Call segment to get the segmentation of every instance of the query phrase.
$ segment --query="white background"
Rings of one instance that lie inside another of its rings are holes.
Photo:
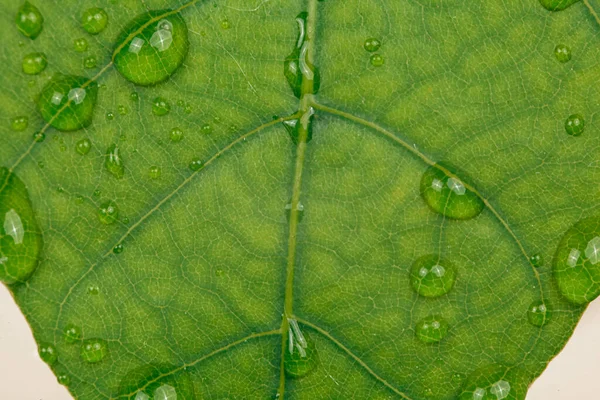
[[[37,353],[37,349],[28,325],[6,288],[0,283],[0,398],[15,400],[72,400],[66,389],[57,384],[55,377],[48,367],[42,362]],[[600,374],[600,299],[592,303],[584,315],[573,336],[561,354],[552,362],[544,373],[534,384],[528,393],[527,400],[565,400],[598,398],[598,382]]]

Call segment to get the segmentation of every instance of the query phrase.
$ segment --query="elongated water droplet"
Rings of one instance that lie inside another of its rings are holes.
[[[119,148],[116,144],[112,144],[112,145],[108,147],[105,157],[105,166],[108,171],[115,177],[119,179],[123,178],[125,169]]]
[[[416,335],[418,339],[425,343],[433,343],[441,341],[446,335],[448,331],[448,324],[446,320],[440,316],[434,315],[435,316],[430,316],[423,319],[417,324],[416,329]]]
[[[106,341],[99,339],[95,338],[93,339],[89,339],[84,341],[81,348],[80,355],[82,360],[89,363],[96,363],[102,361],[106,356],[108,352],[108,347]]]
[[[170,106],[169,102],[165,99],[161,97],[158,97],[153,100],[152,107],[152,112],[154,115],[161,116],[168,114],[170,111]]]
[[[98,211],[98,217],[101,222],[105,224],[111,224],[115,222],[118,218],[119,210],[117,204],[113,201],[109,200],[101,204],[101,205]]]
[[[572,54],[571,56],[571,51],[569,47],[563,44],[560,44],[555,47],[554,52],[556,58],[559,62],[564,63],[565,63],[571,60]]]
[[[379,39],[375,38],[369,38],[365,40],[364,45],[364,49],[369,52],[374,52],[378,50],[381,46],[381,42]]]
[[[565,122],[565,129],[568,134],[574,136],[580,136],[584,131],[585,126],[585,122],[584,117],[580,114],[571,114]]]
[[[286,348],[284,358],[284,367],[286,375],[292,378],[300,378],[305,376],[315,370],[319,362],[318,354],[314,343],[310,337],[306,332],[302,332],[298,329],[294,329],[290,326],[288,334],[290,339],[286,342]]]
[[[39,9],[26,0],[18,11],[16,17],[16,24],[19,31],[24,35],[32,39],[36,39],[42,31],[44,19]]]
[[[47,58],[45,54],[41,52],[37,52],[35,53],[30,53],[24,56],[22,63],[22,69],[25,74],[32,75],[36,75],[42,72],[47,66]]]
[[[296,209],[298,213],[298,222],[301,222],[303,218],[304,214],[304,205],[300,202],[298,202]],[[285,212],[288,220],[289,222],[291,214],[292,206],[292,201],[290,200],[285,206]]]
[[[104,10],[100,8],[92,8],[85,10],[82,16],[81,23],[83,28],[89,33],[93,35],[97,34],[104,30],[108,23],[108,16]]]
[[[28,126],[28,124],[29,120],[27,116],[16,116],[18,117],[14,117],[11,121],[11,126],[12,130],[20,132],[20,131],[24,131]]]
[[[477,370],[468,377],[464,385],[458,400],[523,400],[527,391],[526,386],[522,383],[523,377],[519,377],[515,371],[499,365],[493,364]],[[515,382],[518,378],[520,382]]]
[[[128,80],[139,85],[152,85],[165,80],[179,68],[188,52],[188,30],[185,22],[179,13],[167,15],[171,10],[157,10],[145,13],[134,18],[122,31],[117,41],[115,64],[118,71]]]
[[[425,297],[437,297],[448,293],[453,286],[456,276],[456,270],[452,264],[436,255],[427,255],[419,258],[412,265],[410,277],[412,286],[416,292]]]
[[[320,72],[318,68],[313,65],[312,60],[309,59],[309,54],[308,50],[309,42],[307,36],[307,27],[306,27],[308,15],[306,12],[302,12],[295,18],[298,25],[299,32],[295,47],[291,54],[287,56],[284,62],[284,74],[295,96],[300,98],[302,93],[302,86],[304,80],[312,81],[312,93],[318,93],[320,86]]]
[[[576,3],[581,0],[539,0],[542,5],[542,6],[551,11],[560,11],[565,9]]]
[[[64,339],[67,344],[73,344],[77,342],[81,339],[82,333],[81,328],[77,326],[72,324],[68,324],[68,326],[67,324],[63,330],[64,338]]]
[[[585,304],[595,299],[600,293],[600,217],[589,217],[578,222],[568,230],[561,240],[557,248],[554,259],[553,271],[561,294],[570,301],[576,304]]]
[[[530,323],[536,326],[542,326],[547,324],[550,319],[551,315],[550,311],[547,306],[543,302],[539,301],[534,301],[530,306],[528,310],[527,316]]]
[[[84,155],[88,154],[91,149],[92,144],[90,140],[86,138],[79,140],[76,144],[76,150],[80,155]]]
[[[14,173],[10,173],[6,168],[0,168],[0,281],[9,284],[26,281],[36,269],[38,262],[38,258],[42,249],[42,236],[35,218],[27,190],[24,184]]]
[[[481,213],[484,207],[483,201],[473,192],[467,189],[461,179],[456,174],[457,169],[449,167],[446,163],[440,163],[428,168],[422,177],[420,187],[421,193],[426,203],[432,210],[452,219],[468,219],[473,218]]]
[[[49,365],[55,364],[58,359],[58,355],[56,349],[53,344],[43,343],[38,344],[38,351],[41,359]]]
[[[75,76],[68,76],[57,74],[52,79],[42,90],[38,102],[38,108],[44,119],[52,126],[59,130],[66,131],[71,131],[83,128],[89,126],[92,120],[93,113],[97,98],[98,86],[96,82],[90,81],[87,78]]]

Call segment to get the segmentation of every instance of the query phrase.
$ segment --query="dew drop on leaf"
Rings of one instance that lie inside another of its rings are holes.
[[[576,3],[581,0],[540,0],[541,5],[550,11],[560,11],[565,9]]]
[[[106,356],[108,352],[108,347],[106,341],[99,339],[95,338],[93,339],[89,339],[84,341],[81,348],[80,355],[82,360],[88,363],[96,363],[102,361]]]
[[[62,131],[71,131],[83,128],[89,126],[92,121],[93,113],[97,98],[98,86],[96,82],[90,81],[86,78],[77,76],[69,76],[57,74],[52,79],[42,90],[38,102],[38,108],[45,121],[55,128]]]
[[[580,136],[584,131],[585,125],[585,121],[583,115],[579,114],[571,114],[565,122],[565,129],[568,134],[574,136]]]
[[[71,381],[70,377],[66,374],[65,373],[61,373],[57,375],[57,380],[59,384],[65,386],[69,386],[71,382]]]
[[[539,268],[541,265],[542,267],[542,258],[540,254],[535,254],[530,257],[530,262],[534,267]]]
[[[559,44],[555,47],[554,52],[555,56],[558,61],[562,63],[565,63],[571,60],[572,55],[571,54],[571,49],[567,46],[563,44]]]
[[[99,294],[100,293],[100,289],[98,285],[93,284],[87,287],[87,293],[94,296]]]
[[[303,204],[299,201],[296,207],[296,208],[298,215],[298,222],[301,222],[303,218],[305,209]],[[292,205],[292,201],[291,200],[284,206],[287,219],[289,222],[291,215]]]
[[[175,143],[180,142],[183,138],[183,132],[180,128],[176,127],[174,128],[172,128],[169,134],[169,137],[171,141]]]
[[[0,280],[6,284],[11,284],[26,281],[36,269],[38,262],[38,258],[42,249],[42,235],[35,218],[27,190],[25,185],[16,175],[5,168],[0,168]]]
[[[45,134],[46,133],[39,131],[41,132],[38,132],[34,133],[33,138],[35,142],[40,143],[44,141],[46,137]]]
[[[179,13],[167,15],[171,10],[155,10],[140,15],[133,19],[123,30],[118,38],[116,48],[115,65],[118,71],[128,80],[139,85],[152,85],[165,80],[179,68],[188,52],[188,30],[185,22]]]
[[[509,370],[497,364],[493,364],[479,369],[469,376],[464,385],[458,400],[524,400],[526,391],[521,384],[514,382],[515,372]]]
[[[473,192],[465,187],[465,185],[461,179],[457,177],[455,172],[451,172],[443,163],[428,167],[421,180],[420,187],[421,193],[427,205],[434,211],[452,219],[458,219],[463,220],[473,218],[480,214],[484,207],[483,201]]]
[[[530,323],[536,326],[542,326],[548,323],[550,319],[551,315],[550,311],[547,306],[543,302],[539,301],[534,301],[529,307],[527,315]]]
[[[28,127],[28,124],[29,120],[27,116],[16,116],[18,117],[14,117],[11,121],[11,129],[18,132],[23,131]]]
[[[110,172],[115,178],[119,179],[123,178],[125,169],[124,168],[123,160],[121,156],[119,147],[115,144],[111,144],[107,149],[105,156],[105,166],[108,172]]]
[[[196,171],[200,170],[203,166],[204,164],[201,159],[198,158],[194,158],[189,164],[189,166],[190,170],[195,171]]]
[[[127,107],[123,105],[119,105],[117,109],[120,115],[127,115],[129,111]]]
[[[158,179],[161,175],[161,168],[157,166],[151,166],[149,171],[149,175],[151,179]]]
[[[202,127],[201,128],[201,132],[205,134],[208,134],[212,133],[213,129],[212,125],[211,125],[207,123],[205,125],[204,123]]]
[[[162,116],[168,114],[170,111],[170,105],[167,100],[161,97],[157,97],[153,100],[152,105],[152,113],[157,116]]]
[[[87,39],[83,38],[77,38],[79,39],[75,39],[73,43],[74,49],[75,51],[80,52],[85,52],[88,48],[88,43]]]
[[[110,112],[107,112],[105,116],[108,121],[110,121],[114,119],[114,113],[109,111]]]
[[[97,65],[97,58],[94,56],[89,56],[84,59],[84,68],[88,69],[92,69],[96,67]]]
[[[42,31],[44,19],[38,8],[26,0],[18,10],[15,21],[18,29],[23,35],[32,39],[36,39]]]
[[[448,331],[448,325],[447,321],[443,318],[439,316],[434,315],[425,318],[418,322],[416,326],[416,335],[418,339],[425,343],[433,343],[441,341],[446,335]]]
[[[108,23],[108,15],[103,9],[94,7],[96,8],[90,8],[85,11],[84,12],[81,19],[81,23],[84,30],[93,35],[97,34],[103,31],[106,27]]]
[[[438,297],[449,292],[454,284],[456,276],[456,271],[453,265],[446,260],[442,259],[438,256],[433,254],[420,257],[412,265],[410,276],[411,284],[414,290],[419,294],[425,297]]]
[[[98,211],[98,217],[100,221],[105,224],[112,224],[117,220],[119,212],[117,204],[114,201],[110,200],[101,204],[101,205]]]
[[[73,344],[77,342],[81,339],[82,333],[81,328],[77,326],[72,324],[69,324],[64,327],[63,332],[65,343],[69,344]]]
[[[295,321],[291,321],[290,327],[288,331],[289,339],[286,343],[286,347],[284,357],[284,367],[286,375],[292,378],[300,378],[305,376],[315,370],[318,365],[319,361],[317,350],[314,343],[308,334],[300,331],[299,327]]]
[[[312,93],[318,93],[320,86],[320,72],[318,68],[314,66],[309,58],[308,49],[309,43],[306,37],[307,31],[306,27],[308,15],[306,12],[302,12],[296,18],[299,32],[295,47],[292,52],[288,55],[284,61],[284,74],[295,96],[301,98],[303,80],[312,81],[313,88]]]
[[[184,370],[173,373],[173,371],[181,369],[172,365],[164,364],[149,364],[132,370],[126,373],[119,385],[119,393],[123,393],[119,398],[124,398],[132,400],[176,400],[195,399],[194,387],[188,373]]]
[[[92,143],[91,145],[91,141],[87,138],[86,138],[79,140],[76,144],[76,152],[80,154],[80,155],[84,155],[88,154],[91,149]]]
[[[365,40],[364,45],[363,45],[365,50],[369,52],[374,52],[378,50],[381,46],[381,42],[379,39],[375,38],[369,38]]]
[[[40,343],[38,346],[38,351],[41,359],[49,365],[53,365],[57,361],[58,357],[57,351],[55,347],[51,344],[45,343]]]
[[[29,53],[23,57],[22,65],[22,69],[25,74],[31,75],[35,75],[39,74],[44,71],[47,66],[47,58],[45,54],[41,52],[37,52],[33,53]]]
[[[113,253],[116,254],[121,254],[123,252],[124,248],[123,244],[121,243],[120,243],[113,247]]]

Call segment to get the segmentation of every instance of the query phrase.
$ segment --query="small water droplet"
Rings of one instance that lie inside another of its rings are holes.
[[[560,11],[565,9],[581,0],[540,0],[541,5],[550,11]]]
[[[548,323],[550,319],[551,315],[550,311],[544,303],[540,301],[534,301],[529,307],[527,315],[530,323],[536,326],[542,326]]]
[[[149,171],[149,175],[151,179],[158,179],[161,175],[161,168],[157,166],[151,166]]]
[[[225,19],[221,21],[221,28],[227,30],[228,28],[229,30],[231,26],[229,20]]]
[[[374,52],[378,50],[381,46],[381,42],[379,39],[375,38],[369,38],[365,40],[364,45],[363,45],[365,50],[369,52]]]
[[[308,48],[309,44],[306,36],[307,32],[306,24],[308,15],[306,12],[302,12],[295,18],[298,25],[299,33],[297,38],[296,45],[292,52],[288,55],[284,61],[284,74],[295,96],[300,98],[302,94],[302,86],[303,80],[312,81],[312,93],[318,93],[320,86],[320,71],[312,62],[309,58]]]
[[[203,161],[199,158],[194,158],[189,164],[189,166],[190,170],[195,171],[197,171],[201,169],[204,165]]]
[[[517,373],[497,364],[493,364],[477,370],[471,374],[463,386],[461,394],[457,400],[493,400],[516,399],[524,399],[525,394],[520,391],[526,392],[526,389],[514,383],[513,379]]]
[[[39,132],[34,133],[33,138],[35,142],[40,143],[44,141],[46,137],[44,132],[39,131]]]
[[[183,138],[183,132],[180,128],[176,127],[174,128],[172,128],[170,132],[169,137],[171,141],[176,143],[181,141]]]
[[[417,293],[425,297],[438,297],[449,292],[454,284],[456,276],[456,271],[453,265],[446,260],[442,259],[438,256],[433,254],[420,257],[413,264],[411,271],[410,278],[412,286]]]
[[[15,21],[18,29],[22,34],[31,39],[36,39],[42,31],[44,19],[39,9],[27,1],[26,0],[18,10]]]
[[[304,216],[304,205],[300,202],[298,202],[296,209],[297,210],[298,218],[298,222],[301,222]],[[292,207],[292,201],[290,198],[290,201],[284,207],[287,219],[290,220]]]
[[[95,197],[99,197],[101,193],[102,192],[98,189],[97,189],[93,192],[93,196]]]
[[[113,252],[115,254],[119,254],[123,252],[124,248],[124,247],[122,243],[120,243],[115,246],[114,245]]]
[[[530,257],[530,262],[534,267],[539,268],[541,265],[542,267],[542,258],[540,254],[535,254]]]
[[[157,116],[162,116],[168,114],[170,110],[170,106],[168,102],[164,98],[160,97],[156,97],[153,101],[152,106],[152,113]]]
[[[38,351],[41,359],[49,365],[55,364],[58,359],[58,354],[56,349],[53,344],[43,343],[38,344]]]
[[[45,165],[43,161],[39,161],[38,163],[38,167],[42,169],[46,166]]]
[[[446,335],[448,331],[448,324],[446,320],[439,316],[430,316],[423,319],[417,324],[416,329],[416,335],[418,339],[425,343],[433,343],[441,341]]]
[[[117,205],[114,201],[110,200],[102,203],[98,211],[98,217],[100,221],[105,224],[112,224],[118,219],[119,210]]]
[[[16,116],[18,117],[14,117],[11,121],[11,129],[15,131],[24,131],[28,126],[28,124],[29,120],[27,116]]]
[[[97,58],[94,56],[92,55],[85,58],[83,64],[84,64],[84,68],[88,69],[92,69],[96,67],[97,65]]]
[[[81,23],[84,30],[93,35],[97,34],[103,31],[106,27],[108,23],[108,15],[103,9],[94,7],[95,8],[90,8],[85,11],[84,12],[81,19]]]
[[[129,111],[127,107],[123,105],[119,105],[118,107],[118,111],[120,115],[127,115]]]
[[[98,285],[93,284],[87,287],[87,294],[96,296],[97,295],[100,293],[100,289]]]
[[[137,92],[132,92],[130,95],[130,99],[133,101],[137,102],[139,100],[139,96]]]
[[[80,355],[82,360],[89,363],[96,363],[102,361],[106,356],[108,352],[108,347],[106,341],[99,339],[93,338],[95,339],[89,339],[84,341],[81,348]]]
[[[186,104],[184,108],[184,112],[187,114],[191,114],[193,110],[192,105],[190,104]]]
[[[119,147],[115,144],[108,147],[105,157],[105,166],[108,171],[115,177],[119,179],[123,178],[125,170]]]
[[[76,204],[80,205],[83,204],[84,200],[84,197],[81,195],[77,195],[75,199]]]
[[[377,67],[383,66],[385,64],[385,60],[383,56],[379,54],[372,54],[370,58],[370,62],[372,66]]]
[[[572,57],[571,50],[569,47],[563,44],[559,44],[555,47],[554,52],[555,56],[558,61],[562,63],[565,63],[571,60]]]
[[[25,74],[31,75],[35,75],[39,74],[44,71],[47,66],[47,58],[45,53],[39,52],[29,53],[23,57],[22,65],[22,69]]]
[[[77,342],[81,339],[82,333],[81,328],[73,324],[67,324],[63,330],[64,339],[67,344],[73,344]]]
[[[565,129],[568,134],[574,136],[580,136],[584,131],[585,126],[585,122],[584,117],[580,114],[571,114],[565,122]]]
[[[202,133],[207,134],[208,134],[212,133],[213,129],[212,125],[205,123],[201,128]]]
[[[69,386],[71,382],[70,376],[65,373],[61,373],[57,375],[57,382],[61,385],[65,386]]]
[[[106,119],[110,121],[114,119],[114,113],[109,111],[109,112],[106,113]]]
[[[88,154],[91,149],[91,145],[92,147],[91,141],[87,138],[86,138],[79,140],[76,144],[76,150],[80,155],[84,155]]]
[[[83,38],[78,38],[73,41],[73,46],[75,51],[80,52],[85,52],[88,48],[88,43],[87,39]]]

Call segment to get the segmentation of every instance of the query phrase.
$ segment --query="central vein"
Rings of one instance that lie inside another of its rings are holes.
[[[296,150],[295,166],[292,190],[291,206],[289,222],[288,255],[287,259],[284,306],[281,329],[282,338],[281,347],[280,381],[277,398],[283,400],[285,391],[285,380],[284,355],[290,327],[289,320],[293,318],[293,298],[294,276],[296,261],[298,227],[300,214],[298,205],[300,201],[301,194],[302,180],[308,137],[313,109],[314,80],[310,77],[303,79],[302,83],[299,109],[300,119],[298,123],[298,142]],[[317,0],[309,0],[305,37],[305,46],[303,55],[309,63],[313,65],[317,7]]]

